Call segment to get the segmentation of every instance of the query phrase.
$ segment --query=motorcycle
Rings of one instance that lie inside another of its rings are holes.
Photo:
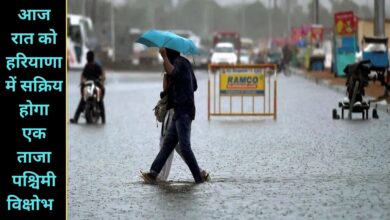
[[[101,100],[102,96],[102,92],[98,85],[99,81],[99,80],[88,80],[83,83],[83,98],[85,103],[84,110],[83,112],[85,117],[88,124],[93,124],[97,123],[98,119],[102,116],[102,112],[101,108],[99,104]]]

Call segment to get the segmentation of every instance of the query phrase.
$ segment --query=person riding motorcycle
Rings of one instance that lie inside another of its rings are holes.
[[[87,63],[84,68],[81,75],[81,84],[80,82],[81,90],[81,98],[79,104],[75,113],[74,117],[70,119],[71,124],[72,123],[77,123],[80,115],[83,110],[84,110],[85,104],[83,97],[84,82],[88,80],[91,80],[96,82],[98,87],[101,89],[101,98],[99,104],[99,106],[101,110],[101,115],[102,123],[105,124],[105,111],[103,99],[104,99],[105,90],[104,85],[105,77],[105,73],[101,66],[95,62],[94,52],[92,51],[88,51],[86,57],[87,55]]]

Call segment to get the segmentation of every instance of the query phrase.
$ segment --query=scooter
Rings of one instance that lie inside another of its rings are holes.
[[[102,94],[102,93],[101,89],[97,86],[99,82],[99,80],[88,80],[84,82],[83,94],[83,98],[85,103],[84,110],[84,115],[88,124],[95,124],[99,121],[98,120],[102,115],[102,111],[99,104],[101,100]]]

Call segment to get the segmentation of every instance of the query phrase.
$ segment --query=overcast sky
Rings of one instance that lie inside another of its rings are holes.
[[[244,3],[252,3],[256,1],[262,1],[264,5],[268,6],[270,2],[273,2],[274,0],[213,0],[215,1],[222,6]],[[368,5],[372,8],[373,8],[374,0],[352,0],[355,2],[361,5]],[[330,9],[330,0],[320,0],[319,2],[327,8]],[[136,1],[134,0],[107,0],[109,1],[113,1],[118,5],[120,5],[126,2],[132,1]],[[297,0],[298,3],[304,6],[305,6],[310,2],[313,0]],[[390,1],[389,0],[385,0],[386,8],[388,8],[390,3]],[[290,1],[288,0],[275,0],[280,2],[283,4],[286,1]],[[172,0],[174,3],[179,1],[181,0]]]
[[[221,5],[237,4],[245,2],[249,3],[257,1],[260,1],[258,0],[214,0],[216,1]],[[361,5],[369,5],[369,4],[373,5],[373,0],[355,0],[353,1]],[[320,0],[320,4],[324,5],[326,8],[330,9],[330,0]],[[307,5],[308,3],[312,1],[313,0],[297,0],[299,4],[303,5]],[[264,5],[268,6],[270,2],[273,2],[273,0],[260,0]],[[284,1],[278,0],[283,3],[285,0]],[[388,0],[384,0],[386,1]]]
[[[268,5],[270,1],[270,0],[214,0],[217,2],[221,5],[227,5],[243,3],[251,3],[257,1],[262,1],[264,5]],[[374,0],[354,0],[354,2],[356,2],[360,4],[368,4],[371,2],[372,5]],[[330,6],[330,1],[328,0],[320,0],[320,3],[329,8]],[[107,0],[109,1],[113,1],[117,3],[118,4],[122,4],[129,1],[133,1],[131,0]],[[299,4],[305,5],[312,0],[297,0]],[[282,2],[288,1],[289,0],[278,0]],[[179,0],[171,0],[174,2],[181,1]],[[271,2],[274,1],[272,0],[271,0]],[[389,0],[384,0],[387,1]]]

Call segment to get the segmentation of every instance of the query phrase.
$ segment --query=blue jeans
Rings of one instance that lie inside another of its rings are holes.
[[[189,115],[185,114],[183,115],[179,115],[177,119],[170,124],[167,131],[163,144],[163,145],[153,163],[150,170],[152,174],[156,176],[160,173],[165,163],[177,144],[179,143],[183,158],[184,159],[192,174],[196,183],[203,182],[201,175],[196,159],[192,151],[191,146],[190,140],[191,130],[191,125],[192,121]]]

